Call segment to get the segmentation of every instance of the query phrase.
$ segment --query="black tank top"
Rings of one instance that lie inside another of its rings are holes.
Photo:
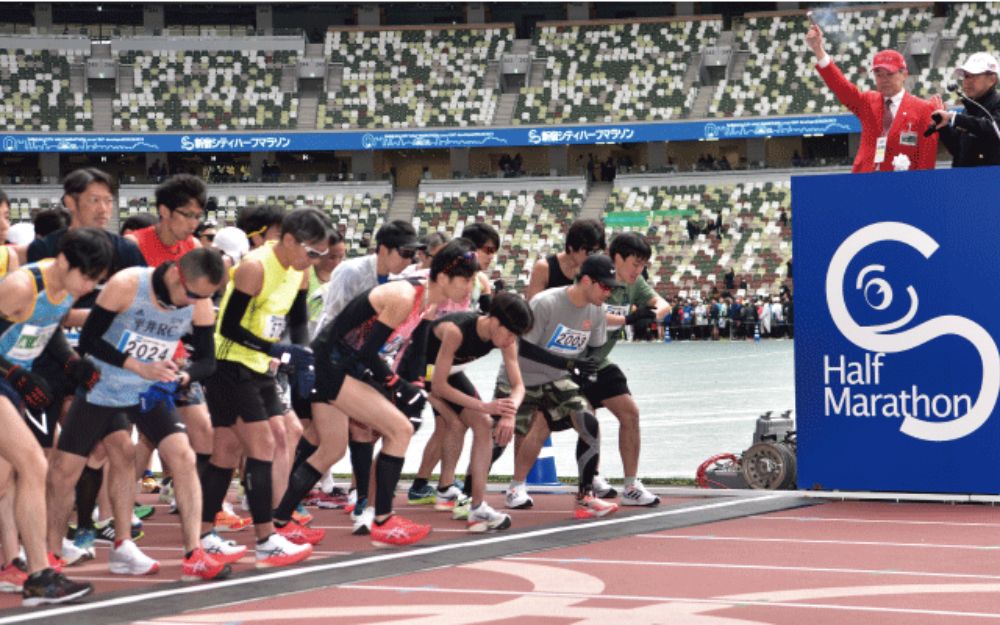
[[[573,279],[566,276],[561,269],[557,255],[553,254],[546,258],[549,268],[548,281],[545,287],[547,289],[556,287],[565,286],[573,284]]]
[[[469,363],[484,356],[494,349],[494,345],[491,340],[482,340],[476,330],[476,324],[480,315],[473,312],[457,312],[445,316],[435,321],[428,338],[426,359],[429,364],[434,364],[440,348],[441,342],[433,331],[439,323],[450,322],[456,324],[460,329],[463,339],[455,354],[453,364],[458,365]]]

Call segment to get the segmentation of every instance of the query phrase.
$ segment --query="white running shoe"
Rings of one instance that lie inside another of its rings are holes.
[[[110,555],[110,572],[114,574],[129,575],[150,575],[159,571],[159,563],[146,555],[130,540],[126,540],[117,548],[112,548]]]
[[[509,514],[497,512],[484,501],[477,508],[470,510],[467,522],[467,528],[469,532],[479,533],[494,530],[503,530],[511,527],[511,518]]]
[[[533,507],[533,501],[527,492],[527,488],[525,484],[517,486],[511,486],[506,493],[505,498],[505,504],[507,508],[514,509],[523,509]]]
[[[356,515],[352,514],[353,529],[351,534],[358,535],[370,535],[372,525],[375,515],[375,510],[373,506],[368,506],[363,509],[362,514]]]
[[[451,483],[445,491],[436,490],[435,506],[435,510],[442,511],[452,511],[456,504],[464,495],[460,489],[455,485]]]
[[[74,542],[64,537],[62,540],[62,546],[61,550],[62,558],[66,566],[72,566],[80,562],[95,558],[94,553],[90,550],[84,549],[76,546]]]
[[[602,476],[598,474],[594,476],[592,484],[594,495],[603,499],[612,499],[618,496],[617,490]]]
[[[230,564],[235,562],[242,558],[247,552],[247,547],[240,545],[234,541],[224,539],[217,533],[214,530],[201,537],[201,544],[205,552],[218,562],[225,564]]]
[[[256,567],[261,568],[266,568],[290,565],[306,559],[312,554],[313,550],[312,544],[298,545],[292,543],[282,536],[276,533],[272,533],[265,543],[256,545]]]
[[[636,479],[632,484],[624,488],[621,497],[621,504],[628,506],[642,506],[649,507],[658,505],[660,501],[659,497],[655,495],[646,489],[640,480]]]

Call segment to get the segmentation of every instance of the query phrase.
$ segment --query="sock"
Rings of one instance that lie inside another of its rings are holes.
[[[124,541],[124,539],[116,539],[114,542],[114,549],[119,549],[122,545]]]
[[[411,488],[414,490],[424,489],[428,484],[428,479],[417,477],[413,480]]]
[[[627,488],[630,486],[632,486],[635,482],[637,478],[634,476],[628,477],[630,476],[626,476],[624,479],[624,487]]]
[[[316,452],[318,447],[312,444],[304,437],[301,437],[297,446],[294,460],[291,469],[291,473],[294,473],[297,468]]]
[[[216,515],[220,511],[233,474],[233,469],[222,468],[208,462],[200,476],[202,486],[203,496],[202,522],[214,524]]]
[[[437,488],[438,493],[444,494],[453,484],[441,484],[439,481],[439,484]]]
[[[273,515],[275,524],[284,523],[290,520],[293,511],[323,474],[316,469],[307,461],[303,461],[292,473],[285,493]]]
[[[352,468],[356,481],[356,490],[359,503],[363,499],[367,499],[369,495],[368,490],[369,485],[374,444],[373,443],[349,441],[350,459]]]
[[[103,480],[103,470],[89,467],[84,468],[76,486],[76,496],[78,528],[94,529],[92,516]]]
[[[274,533],[270,534],[266,537],[261,539],[257,539],[256,544],[258,545],[262,545],[269,541],[273,534]]]
[[[186,559],[190,559],[192,556],[194,552],[192,551],[188,551],[187,553],[186,551],[184,558]]]
[[[510,489],[513,489],[512,490],[525,485],[525,481],[523,480],[514,480],[512,479],[510,483]]]
[[[386,515],[392,512],[392,503],[396,487],[402,470],[404,459],[381,452],[376,462],[376,482],[377,486],[375,510],[376,516]]]
[[[258,525],[272,522],[272,482],[271,478],[272,462],[249,457],[246,460],[246,492],[253,523]]]
[[[471,497],[471,491],[473,478],[470,472],[467,472],[465,478],[462,491],[463,495]]]
[[[196,469],[199,476],[201,475],[204,470],[205,466],[207,466],[211,458],[211,454],[196,453]]]

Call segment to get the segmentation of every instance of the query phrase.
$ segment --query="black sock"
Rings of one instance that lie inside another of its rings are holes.
[[[234,469],[219,467],[208,461],[200,475],[200,480],[202,485],[203,499],[202,522],[214,524],[216,515],[220,511],[233,474]]]
[[[265,524],[272,521],[272,480],[271,476],[272,462],[248,457],[246,461],[246,493],[252,519],[255,525]]]
[[[255,544],[260,545],[266,543],[270,538],[273,534],[274,533],[270,534],[266,537],[261,539],[257,539]]]
[[[199,476],[200,476],[209,462],[211,457],[210,453],[208,454],[196,453],[196,469]]]
[[[301,437],[297,446],[294,460],[291,469],[291,473],[294,473],[297,468],[315,453],[318,448],[303,437]]]
[[[471,472],[467,471],[464,482],[462,491],[463,495],[471,497],[472,481],[472,477]]]
[[[188,559],[192,557],[193,551],[189,551],[185,553],[185,559]]]
[[[303,461],[291,474],[286,491],[273,516],[275,523],[285,523],[291,519],[292,512],[323,474],[313,467],[308,461]]]
[[[428,480],[424,478],[418,477],[413,479],[412,485],[412,489],[417,490],[421,489],[427,486]]]
[[[353,473],[355,477],[358,501],[368,498],[368,489],[369,485],[374,444],[366,442],[361,442],[349,441],[350,459]]]
[[[103,480],[103,470],[86,466],[81,474],[76,486],[76,499],[78,528],[93,528],[93,512],[96,506],[97,499]]]
[[[437,488],[437,492],[442,494],[446,492],[453,484],[454,483],[446,485],[439,482],[439,484]]]
[[[381,451],[376,463],[376,492],[375,515],[379,516],[391,513],[394,494],[400,476],[404,461],[403,457],[392,456]]]

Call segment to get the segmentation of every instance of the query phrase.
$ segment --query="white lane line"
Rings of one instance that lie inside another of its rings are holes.
[[[123,582],[128,583],[159,584],[178,582],[180,578],[170,579],[151,579],[147,577],[134,577],[130,576],[112,577],[82,576],[73,575],[73,580],[79,580],[91,582]]]
[[[400,592],[412,592],[446,594],[466,594],[475,595],[529,597],[560,597],[591,601],[608,600],[631,601],[647,603],[653,601],[668,603],[672,602],[717,605],[722,608],[748,607],[746,606],[783,608],[902,614],[929,616],[965,617],[1000,620],[1000,613],[967,612],[910,608],[794,602],[786,602],[748,599],[705,598],[670,596],[632,595],[577,593],[509,591],[456,588],[439,588],[404,586],[346,584],[334,587],[341,589],[356,590],[374,590]],[[995,585],[989,585],[991,589],[995,589]]]
[[[876,541],[861,541],[818,539],[773,538],[737,536],[694,535],[666,534],[637,534],[636,538],[668,540],[683,540],[709,542],[750,542],[790,544],[823,544],[845,546],[905,547],[910,548],[953,549],[983,551],[1000,551],[1000,545],[983,545],[920,543]]]
[[[964,522],[900,519],[867,519],[834,517],[782,516],[768,516],[752,517],[753,520],[776,521],[818,522],[825,523],[831,522],[855,524],[882,524],[926,526],[967,527],[977,527],[1000,528],[1000,522],[991,523],[985,522]]]
[[[802,572],[882,576],[903,576],[951,579],[1000,580],[1000,575],[977,573],[954,573],[905,570],[828,567],[807,567],[780,565],[746,564],[702,562],[648,561],[584,558],[574,559],[546,557],[511,556],[502,559],[511,561],[540,562],[554,564],[631,566],[677,568],[689,568],[791,572]]]
[[[622,525],[652,519],[669,517],[698,512],[742,506],[750,502],[762,502],[787,498],[794,495],[774,493],[750,499],[728,500],[709,503],[682,509],[661,510],[642,514],[589,521],[575,525],[539,529],[517,534],[500,534],[469,542],[436,544],[418,548],[383,553],[354,560],[285,569],[256,576],[195,585],[189,587],[159,591],[153,591],[76,605],[52,608],[0,618],[0,625],[42,619],[49,617],[86,612],[117,606],[134,604],[153,599],[214,592],[222,588],[243,586],[335,570],[412,558],[419,558],[431,554],[471,549],[478,550],[487,545],[519,541],[525,539],[591,529],[596,527]]]

